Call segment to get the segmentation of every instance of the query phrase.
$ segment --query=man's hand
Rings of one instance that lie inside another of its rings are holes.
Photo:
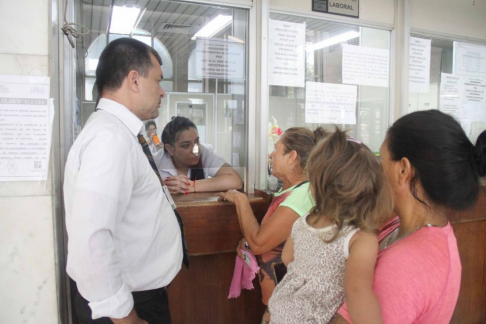
[[[149,324],[148,322],[144,320],[139,318],[134,308],[133,307],[128,316],[119,319],[111,318],[111,321],[115,324]]]

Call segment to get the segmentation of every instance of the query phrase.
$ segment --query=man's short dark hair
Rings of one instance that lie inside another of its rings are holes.
[[[147,77],[152,65],[150,54],[154,55],[162,66],[162,61],[160,55],[151,47],[142,42],[132,38],[120,38],[109,43],[103,51],[100,57],[96,71],[96,80],[99,96],[101,96],[103,89],[109,89],[116,90],[120,88],[124,79],[131,70],[135,70],[144,77]]]

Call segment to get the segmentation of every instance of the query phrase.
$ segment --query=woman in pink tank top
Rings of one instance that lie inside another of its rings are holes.
[[[382,164],[394,194],[394,211],[398,216],[391,220],[382,230],[379,237],[380,248],[375,269],[373,288],[380,302],[384,323],[389,324],[426,323],[445,324],[450,322],[459,294],[461,274],[461,265],[456,240],[451,226],[445,215],[447,210],[464,210],[472,207],[477,200],[479,192],[479,177],[486,175],[486,131],[482,132],[475,145],[471,143],[458,122],[452,117],[437,110],[415,112],[398,119],[388,131],[387,136],[380,150]],[[332,323],[367,323],[367,318],[355,318],[344,303]]]

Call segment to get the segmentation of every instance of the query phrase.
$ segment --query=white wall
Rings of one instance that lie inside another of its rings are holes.
[[[431,32],[457,35],[486,40],[486,0],[410,0],[410,14],[411,28],[427,30]]]
[[[0,182],[0,323],[41,323],[45,324],[58,323],[58,316],[55,269],[55,250],[53,226],[52,190],[51,182],[41,182]],[[17,0],[15,1],[0,1],[0,75],[22,75],[49,76],[49,0]]]

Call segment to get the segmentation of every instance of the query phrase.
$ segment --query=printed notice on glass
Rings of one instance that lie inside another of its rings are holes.
[[[469,120],[473,122],[486,122],[486,78],[482,78],[466,77],[464,84],[464,101],[463,99],[464,108],[462,114],[461,119]]]
[[[412,37],[410,37],[409,62],[409,91],[416,93],[429,93],[430,73],[431,45],[431,40]]]
[[[216,39],[209,39],[197,38],[196,51],[196,77],[203,78],[229,79],[236,80],[243,80],[245,75],[245,46],[241,43]]]
[[[269,85],[273,85],[299,87],[305,87],[305,23],[301,24],[275,20],[270,20],[269,25],[269,30],[268,81]]]
[[[38,181],[47,179],[49,161],[51,137],[51,127],[52,127],[49,95],[50,91],[50,77],[4,76],[0,76],[0,181]]]
[[[347,85],[326,83],[306,82],[305,123],[312,123],[337,124],[348,124],[352,125],[356,124],[356,110],[357,86],[353,85]]]
[[[364,47],[345,44],[347,45],[343,45],[342,68],[342,83],[350,84],[385,87],[389,87],[389,50]]]
[[[454,74],[475,77],[486,78],[486,46],[459,42],[454,42],[454,47],[453,54],[454,58],[453,63],[453,68]]]
[[[463,100],[464,84],[464,77],[456,75],[444,73],[441,73],[440,92],[440,110],[445,113],[449,114],[459,120],[461,119],[461,109]]]
[[[481,78],[469,77],[451,74],[441,73],[440,98],[440,110],[454,117],[459,120],[466,133],[470,136],[471,126],[475,123],[482,123],[486,122],[486,78]]]

